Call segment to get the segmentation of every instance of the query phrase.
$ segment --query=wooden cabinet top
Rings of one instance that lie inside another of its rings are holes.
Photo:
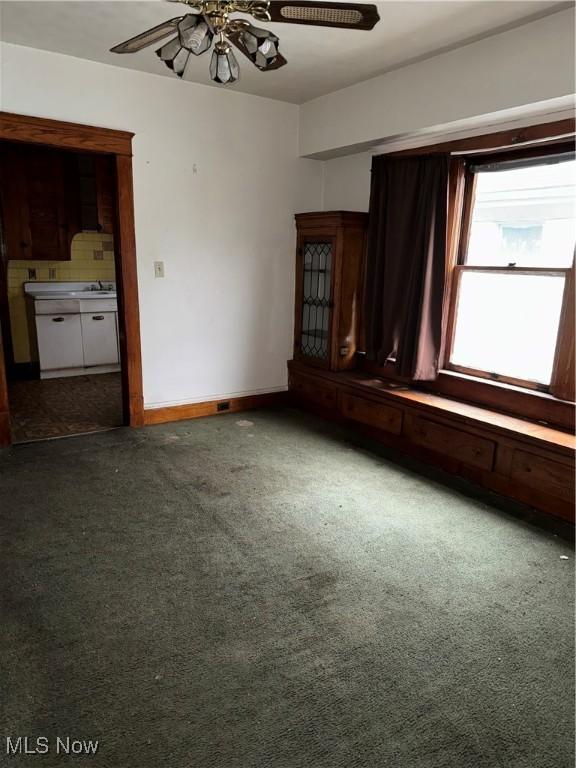
[[[324,212],[312,212],[295,214],[296,223],[298,228],[333,228],[337,227],[354,228],[366,228],[368,221],[368,213],[364,212],[346,211],[326,211]]]

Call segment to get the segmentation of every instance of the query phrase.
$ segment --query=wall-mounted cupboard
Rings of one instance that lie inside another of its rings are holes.
[[[31,145],[20,145],[7,142],[0,144],[0,198],[5,248],[5,260],[33,260],[64,261],[70,259],[70,246],[73,236],[82,230],[113,234],[114,205],[113,171],[110,158],[103,155],[86,155]]]

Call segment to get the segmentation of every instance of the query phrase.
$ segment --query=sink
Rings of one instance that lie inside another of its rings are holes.
[[[111,298],[116,298],[116,291],[99,291],[71,291],[49,292],[44,292],[35,294],[31,294],[36,300],[53,299],[68,299],[72,298],[85,300],[86,299]]]

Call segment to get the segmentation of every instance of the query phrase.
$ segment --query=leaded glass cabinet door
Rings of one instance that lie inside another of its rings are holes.
[[[361,291],[367,221],[367,214],[359,212],[334,211],[330,212],[311,212],[296,214],[297,236],[297,251],[295,285],[295,314],[294,359],[307,366],[320,367],[335,371],[350,369],[356,364],[361,312]]]
[[[329,357],[333,301],[332,296],[334,257],[334,243],[332,237],[313,239],[304,239],[300,247],[301,267],[300,273],[301,285],[301,310],[299,340],[299,351],[301,356],[314,360],[319,364],[328,364]]]

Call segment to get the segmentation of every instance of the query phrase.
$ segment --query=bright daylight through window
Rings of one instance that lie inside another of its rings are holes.
[[[449,367],[460,371],[545,389],[551,382],[568,273],[573,264],[576,235],[576,162],[572,153],[544,158],[515,160],[472,167],[474,191],[468,246],[461,263],[456,269],[456,297],[454,333]]]

